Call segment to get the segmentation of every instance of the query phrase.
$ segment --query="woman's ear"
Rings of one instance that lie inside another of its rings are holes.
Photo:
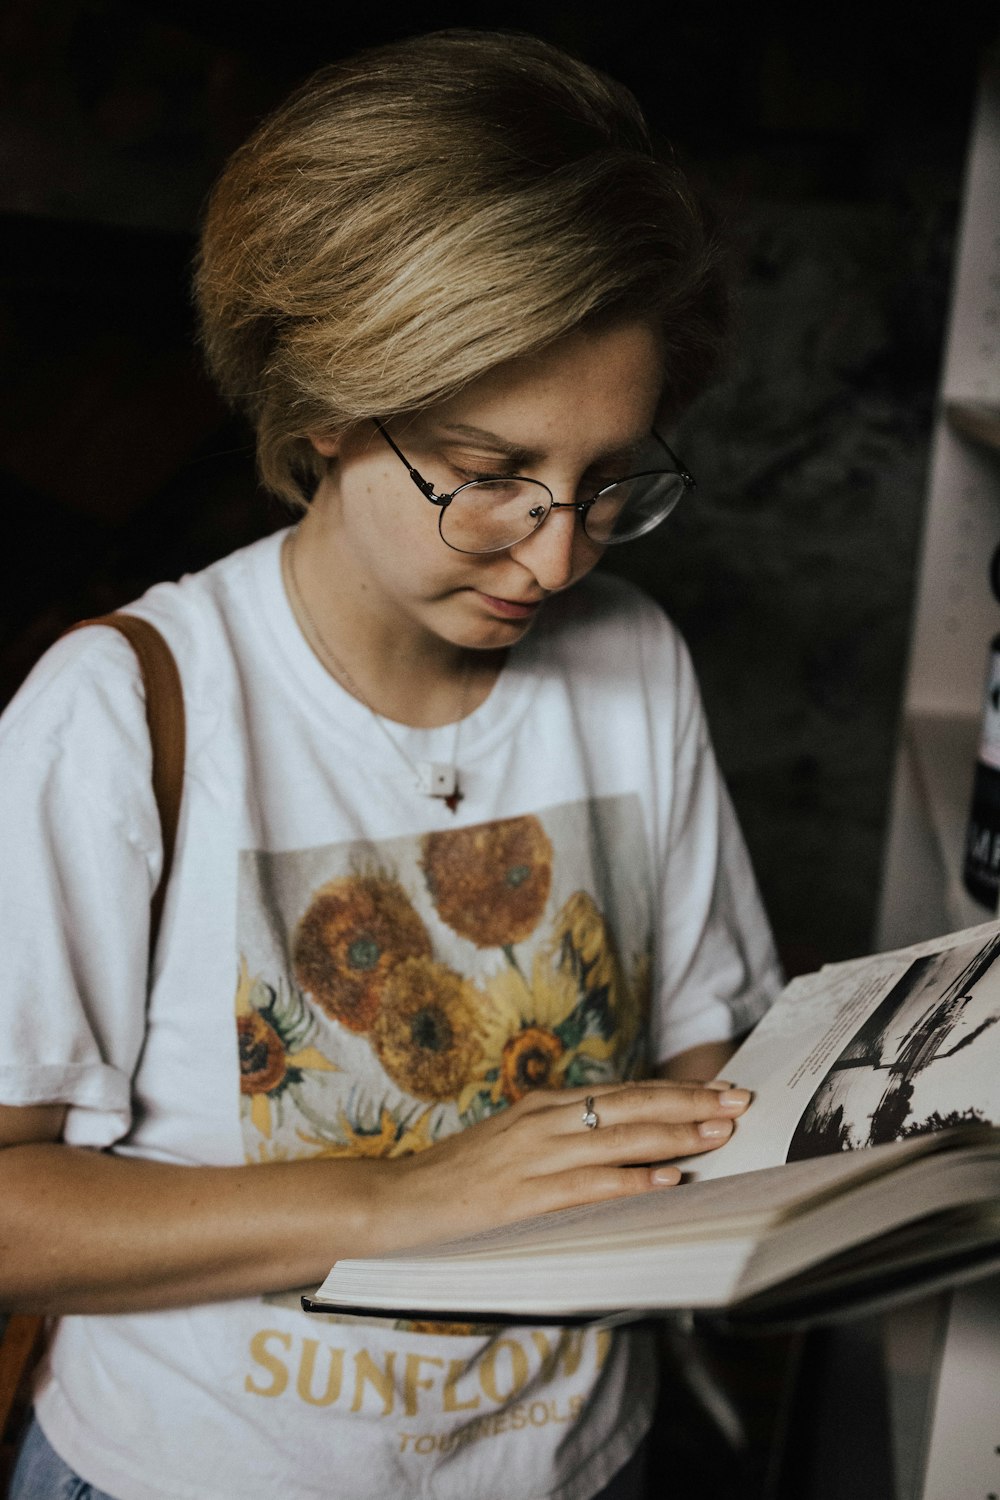
[[[339,452],[341,444],[341,438],[317,432],[306,434],[309,441],[317,453],[326,458],[336,457]]]

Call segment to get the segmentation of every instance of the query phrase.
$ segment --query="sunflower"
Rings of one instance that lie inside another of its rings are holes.
[[[271,1105],[288,1089],[302,1084],[306,1073],[339,1071],[336,1065],[314,1046],[303,1046],[315,1024],[300,996],[274,989],[259,978],[251,977],[245,959],[241,959],[235,1003],[241,1094],[249,1098],[249,1116],[258,1132],[269,1139],[272,1131]]]
[[[541,919],[551,888],[553,849],[550,841],[537,817],[529,815],[483,825],[429,834],[423,840],[421,861],[427,885],[439,915],[454,931],[482,948],[512,945],[529,937]]]
[[[613,931],[590,894],[578,890],[568,899],[555,918],[548,951],[552,961],[566,976],[572,976],[586,999],[585,1006],[607,1031],[615,1030],[617,1051],[622,1057],[632,1048],[648,1014],[651,985],[651,966],[648,952],[640,955],[635,962],[631,984],[626,978]]]
[[[258,1011],[253,1010],[246,1014],[237,1016],[237,1024],[240,1070],[240,1092],[249,1095],[269,1093],[280,1085],[287,1072],[286,1052],[280,1036]]]
[[[569,967],[554,963],[550,952],[540,951],[535,956],[529,982],[517,966],[509,964],[484,982],[489,1007],[482,1018],[482,1060],[458,1099],[459,1112],[474,1120],[514,1101],[534,1087],[556,1088],[607,1073],[606,1065],[615,1048],[592,1024],[577,977]]]
[[[296,978],[326,1014],[356,1032],[367,1033],[377,1013],[386,977],[402,959],[430,957],[430,940],[422,921],[398,881],[383,875],[345,877],[331,881],[317,890],[294,935],[293,956]]]
[[[429,1133],[433,1110],[428,1108],[408,1119],[399,1119],[386,1105],[381,1105],[376,1122],[370,1125],[360,1120],[351,1120],[343,1110],[339,1114],[338,1138],[333,1141],[299,1131],[298,1136],[306,1143],[323,1148],[315,1154],[327,1157],[393,1158],[414,1154],[427,1148],[434,1143]]]
[[[591,895],[584,891],[576,891],[555,916],[549,950],[555,962],[572,972],[581,984],[592,990],[600,990],[613,1002],[622,984],[622,975],[614,935]]]
[[[443,965],[422,957],[405,959],[394,966],[385,983],[380,1007],[370,1031],[372,1044],[387,1074],[399,1087],[418,1099],[453,1100],[467,1081],[480,1056],[478,995],[471,983]]]
[[[499,1079],[501,1092],[507,1100],[513,1102],[532,1089],[552,1087],[562,1071],[560,1063],[567,1051],[554,1032],[538,1026],[526,1025],[506,1041],[501,1054]]]

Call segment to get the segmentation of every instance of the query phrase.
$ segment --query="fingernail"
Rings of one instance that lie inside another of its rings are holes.
[[[732,1133],[733,1127],[732,1122],[725,1120],[709,1120],[698,1125],[698,1133],[705,1139],[722,1139],[727,1137]]]
[[[721,1107],[729,1109],[742,1108],[749,1104],[751,1097],[750,1092],[745,1089],[731,1089],[719,1095],[719,1103]]]
[[[678,1184],[682,1174],[678,1168],[671,1166],[658,1166],[651,1169],[650,1178],[651,1183],[657,1186],[672,1186]]]

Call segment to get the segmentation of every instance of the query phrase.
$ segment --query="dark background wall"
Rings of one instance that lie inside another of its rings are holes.
[[[866,950],[871,936],[895,729],[903,675],[929,436],[976,64],[997,30],[993,3],[870,4],[862,15],[829,6],[570,4],[384,5],[370,8],[271,0],[5,0],[0,6],[0,339],[3,351],[0,452],[4,555],[0,610],[0,699],[8,697],[42,649],[72,620],[126,603],[152,581],[198,567],[285,520],[255,486],[249,435],[223,411],[201,374],[192,344],[186,279],[201,201],[222,160],[270,105],[316,65],[365,44],[443,25],[523,27],[568,46],[632,85],[660,136],[670,139],[732,228],[740,271],[742,333],[728,373],[684,420],[676,442],[700,485],[667,527],[614,563],[661,599],[683,628],[697,662],[717,742],[782,948],[792,969]]]

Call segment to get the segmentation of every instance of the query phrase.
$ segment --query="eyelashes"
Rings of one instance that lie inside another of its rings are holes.
[[[465,467],[453,462],[448,465],[453,474],[463,483],[477,483],[492,480],[500,480],[520,477],[520,471],[514,467],[477,468],[473,467]]]

